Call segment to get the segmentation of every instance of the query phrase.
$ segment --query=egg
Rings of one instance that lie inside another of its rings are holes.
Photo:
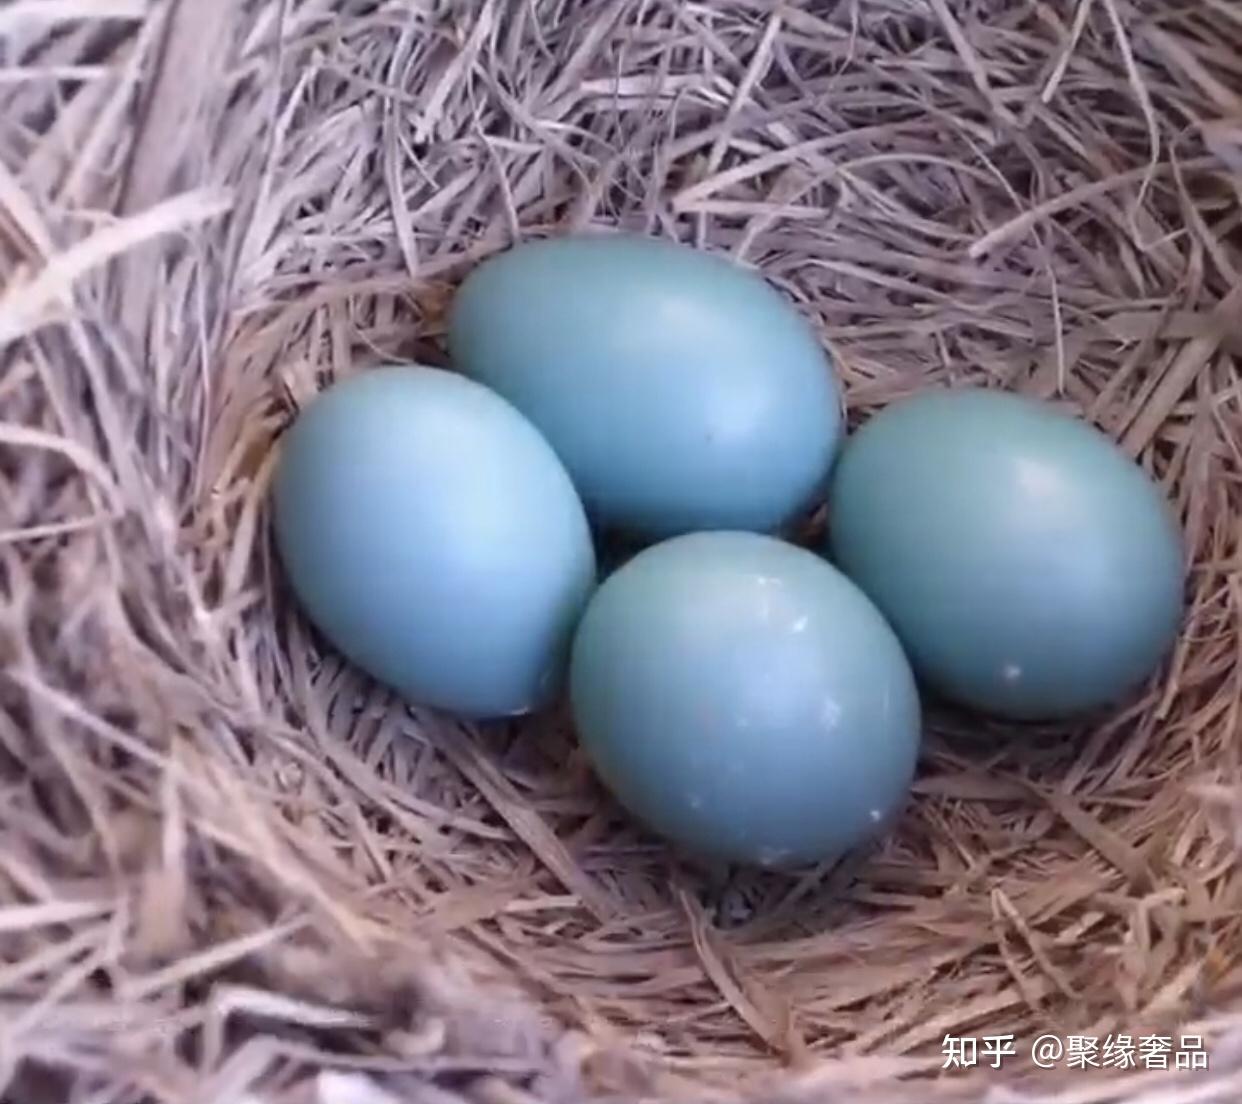
[[[722,257],[664,240],[626,235],[584,235],[527,242],[486,260],[466,278],[451,307],[447,343],[455,366],[504,395],[543,432],[569,470],[593,520],[603,529],[654,539],[702,529],[778,530],[821,497],[841,433],[841,400],[833,365],[811,326],[793,304],[758,274]]]
[[[989,389],[931,391],[894,403],[868,421],[844,447],[832,482],[828,514],[828,552],[838,565],[866,592],[895,628],[923,682],[949,700],[1014,720],[1066,720],[1117,702],[1152,673],[1174,641],[1182,612],[1184,564],[1180,534],[1170,505],[1148,476],[1100,431],[1042,401]]]
[[[765,534],[718,530],[678,536],[643,549],[602,583],[590,602],[574,637],[569,676],[570,703],[581,744],[601,780],[637,820],[697,858],[769,867],[835,858],[890,827],[904,804],[916,764],[920,734],[920,709],[915,680],[894,633],[855,585],[815,553]]]
[[[567,472],[537,430],[504,400],[475,382],[442,369],[396,364],[361,372],[329,388],[306,407],[285,437],[273,484],[273,514],[275,543],[291,589],[323,636],[356,665],[415,703],[475,718],[517,715],[539,707],[562,687],[572,632],[596,581],[595,551],[585,514]]]

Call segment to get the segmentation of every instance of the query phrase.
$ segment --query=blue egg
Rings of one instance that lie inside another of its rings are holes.
[[[657,239],[626,236],[581,236],[529,242],[483,262],[465,281],[450,311],[449,348],[456,367],[500,392],[537,425],[563,459],[593,519],[603,528],[655,539],[706,528],[775,532],[818,499],[823,491],[841,433],[841,399],[833,364],[807,321],[791,303],[757,274],[718,256]]]
[[[504,400],[472,380],[432,367],[396,365],[363,372],[335,385],[308,405],[286,436],[274,483],[274,532],[289,583],[311,621],[347,658],[415,703],[478,718],[522,714],[543,704],[561,687],[571,634],[596,581],[595,553],[585,513],[564,467],[536,429]]]
[[[647,547],[605,580],[592,598],[574,637],[569,682],[572,710],[581,741],[603,782],[627,809],[650,828],[701,858],[777,866],[835,858],[892,825],[904,804],[916,765],[920,736],[920,708],[913,674],[892,629],[852,582],[814,553],[766,535],[743,532],[706,532],[681,536]]]
[[[894,403],[868,421],[845,446],[835,472],[829,503],[829,553],[872,599],[894,627],[925,684],[949,699],[1008,719],[1049,721],[1069,718],[1116,703],[1150,675],[1173,644],[1182,613],[1184,560],[1180,534],[1169,503],[1145,473],[1097,429],[1040,401],[1004,392],[968,389],[932,391]]]

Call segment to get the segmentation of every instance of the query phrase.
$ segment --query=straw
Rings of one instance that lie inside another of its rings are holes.
[[[420,2],[360,0],[21,0],[0,10],[0,1098],[207,1104],[562,1104],[643,1100],[1194,1104],[1242,1095],[1242,803],[1238,803],[1242,504],[1242,12],[1232,0],[682,2],[642,0]],[[1169,492],[1191,551],[1186,622],[1174,656],[1143,691],[1102,721],[1029,733],[934,709],[911,808],[891,837],[839,867],[791,874],[697,871],[626,818],[592,778],[561,712],[513,725],[466,727],[400,702],[332,655],[291,604],[268,542],[266,489],[281,431],[329,381],[395,358],[443,364],[444,309],[464,272],[516,239],[591,227],[665,235],[756,267],[804,312],[836,355],[853,423],[918,388],[984,383],[1052,399],[1111,433]],[[1202,1036],[1209,1070],[1035,1068],[1030,1045],[1042,1034]],[[995,1068],[945,1069],[945,1036],[1013,1035],[1017,1053]]]

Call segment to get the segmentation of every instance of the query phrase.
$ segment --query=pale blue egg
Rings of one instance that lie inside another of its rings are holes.
[[[925,683],[953,701],[1017,720],[1062,720],[1116,703],[1148,677],[1171,649],[1182,617],[1184,553],[1175,516],[1161,491],[1132,460],[1095,427],[1035,399],[987,389],[934,390],[894,403],[869,420],[842,450],[829,501],[829,552],[838,564],[872,599],[893,625]]]
[[[562,684],[570,637],[596,580],[595,554],[585,513],[564,467],[537,431],[503,399],[471,380],[439,369],[397,364],[361,373],[331,387],[306,408],[286,435],[274,483],[274,532],[286,576],[308,617],[345,656],[413,702],[473,717],[515,716],[544,704]]]
[[[602,583],[589,604],[574,639],[569,679],[572,711],[583,746],[605,786],[646,826],[700,857],[775,866],[835,858],[893,825],[905,802],[916,765],[920,739],[920,709],[915,680],[895,635],[868,599],[840,572],[812,552],[769,536],[743,532],[706,532],[676,537],[643,550]]]
[[[449,348],[456,367],[500,392],[535,423],[562,457],[593,519],[605,528],[655,538],[701,529],[777,530],[819,500],[842,432],[841,398],[833,364],[814,331],[792,302],[753,271],[715,255],[658,239],[600,234],[529,242],[486,260],[467,277],[450,311]]]

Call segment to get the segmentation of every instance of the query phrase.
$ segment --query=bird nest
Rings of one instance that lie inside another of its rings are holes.
[[[1242,598],[1242,8],[1233,0],[835,0],[814,4],[654,0],[12,0],[0,8],[0,936],[0,1096],[18,1102],[577,1104],[595,1100],[1232,1102],[1242,1093],[1242,807],[1238,792]],[[392,359],[441,364],[444,307],[463,272],[516,239],[591,226],[666,236],[752,264],[796,303],[836,352],[854,425],[893,398],[929,386],[983,383],[1053,399],[1105,429],[1168,490],[1192,551],[1185,629],[1161,674],[1101,724],[1020,731],[963,714],[932,710],[912,808],[873,849],[830,868],[704,876],[636,827],[593,781],[562,712],[478,728],[424,712],[365,680],[311,635],[284,593],[267,538],[266,488],[280,434],[300,405],[334,379]]]

